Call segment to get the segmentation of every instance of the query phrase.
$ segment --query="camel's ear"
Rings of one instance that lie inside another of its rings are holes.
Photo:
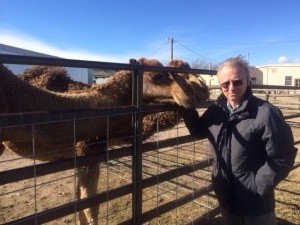
[[[0,155],[2,155],[3,151],[4,153],[5,147],[1,142],[0,144]]]
[[[189,69],[191,68],[189,64],[186,62],[182,60],[178,59],[174,59],[170,61],[167,65],[167,66],[172,67],[181,68],[185,68]]]
[[[138,64],[138,61],[135,59],[130,59],[129,62],[129,64],[133,64],[134,65]]]
[[[147,65],[148,60],[146,58],[142,57],[143,58],[139,58],[137,62],[139,63],[137,64],[143,65]]]
[[[163,65],[156,59],[150,59],[142,57],[143,58],[138,59],[138,63],[141,65],[152,66],[163,67]]]

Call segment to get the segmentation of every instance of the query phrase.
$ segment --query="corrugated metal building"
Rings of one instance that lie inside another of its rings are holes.
[[[76,68],[66,67],[67,71],[69,75],[73,80],[78,81],[89,84],[93,83],[94,78],[93,73],[93,69],[87,68]],[[45,57],[52,57],[57,58],[57,57],[45,54],[32,51],[24,49],[6,45],[2,44],[0,44],[0,54],[25,55],[24,56]],[[32,65],[25,65],[9,64],[5,64],[14,74],[18,74],[21,73],[27,68]]]

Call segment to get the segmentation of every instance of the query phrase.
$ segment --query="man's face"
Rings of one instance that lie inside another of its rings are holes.
[[[248,84],[248,81],[245,76],[241,71],[243,71],[238,67],[233,67],[229,65],[228,66],[224,66],[218,73],[218,80],[221,87],[223,93],[228,100],[231,106],[234,107],[240,104],[240,103],[242,99],[245,94]]]

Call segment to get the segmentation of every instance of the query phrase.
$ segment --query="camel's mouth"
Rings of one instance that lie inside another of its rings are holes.
[[[144,104],[159,104],[168,105],[175,106],[173,105],[180,106],[186,108],[190,108],[194,106],[195,105],[195,101],[193,93],[192,92],[189,96],[182,92],[175,92],[171,93],[174,95],[170,96],[150,96],[146,97],[144,96],[143,100]]]
[[[144,98],[143,101],[144,104],[148,105],[155,104],[159,104],[170,105],[174,106],[172,105],[177,105],[177,104],[174,99],[175,98],[169,97],[171,98],[162,97],[164,98],[154,97],[147,97],[149,98]]]

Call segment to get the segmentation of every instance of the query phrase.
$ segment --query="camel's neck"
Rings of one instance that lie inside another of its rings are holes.
[[[46,110],[55,110],[55,107],[58,107],[58,111],[65,103],[63,98],[61,102],[59,100],[59,96],[54,93],[49,92],[35,87],[21,80],[15,76],[12,72],[5,68],[6,67],[1,66],[0,71],[0,88],[2,96],[0,101],[0,105],[4,105],[6,106],[0,109],[0,113],[7,113],[24,112]],[[52,105],[52,107],[48,106]]]
[[[96,87],[93,91],[80,94],[60,94],[40,89],[33,86],[21,80],[3,66],[0,66],[0,95],[1,93],[0,102],[0,113],[7,113],[35,111],[46,110],[46,111],[57,110],[64,110],[81,109],[105,107],[112,106],[129,105],[131,102],[131,74],[117,73],[117,75],[111,78],[105,83]]]
[[[93,90],[98,92],[101,96],[103,105],[106,106],[121,106],[130,105],[132,102],[132,76],[130,71],[126,71],[122,70],[122,71],[117,72],[114,76],[110,77],[106,82],[100,85],[96,85],[93,89]]]

